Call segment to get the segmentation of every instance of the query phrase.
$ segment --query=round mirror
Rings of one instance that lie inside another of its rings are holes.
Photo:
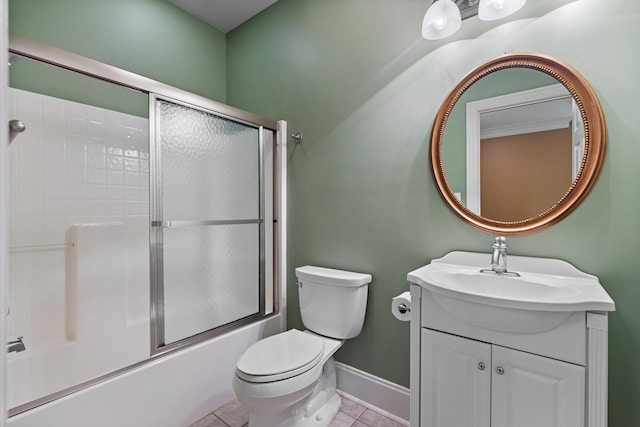
[[[436,117],[431,137],[431,155],[432,169],[440,194],[457,215],[474,227],[493,234],[510,235],[523,235],[546,228],[568,215],[585,197],[595,182],[603,163],[606,144],[606,128],[603,112],[595,92],[585,78],[570,65],[544,55],[519,53],[506,55],[484,63],[464,77],[445,98]]]

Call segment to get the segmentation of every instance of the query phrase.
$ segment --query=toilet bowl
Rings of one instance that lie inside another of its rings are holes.
[[[238,362],[233,386],[240,403],[256,416],[250,419],[250,427],[299,426],[321,426],[329,424],[335,413],[318,413],[318,409],[326,404],[335,395],[337,399],[336,408],[336,413],[341,403],[335,392],[335,368],[333,364],[332,356],[341,346],[343,341],[319,336],[307,331],[293,329],[262,340],[245,352]]]
[[[336,376],[333,355],[342,345],[345,339],[357,336],[361,331],[364,318],[368,284],[372,280],[370,275],[309,266],[296,269],[303,322],[309,330],[302,331],[294,329],[263,339],[248,348],[237,362],[233,385],[237,397],[242,406],[249,411],[249,427],[327,427],[340,409],[340,399],[336,392]]]

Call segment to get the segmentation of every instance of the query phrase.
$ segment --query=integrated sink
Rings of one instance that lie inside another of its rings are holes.
[[[576,311],[615,311],[615,305],[596,277],[582,272],[567,262],[555,259],[509,256],[509,270],[517,272],[519,276],[482,272],[487,266],[490,255],[481,253],[461,252],[452,252],[443,257],[435,260],[429,264],[408,274],[408,280],[421,286],[430,292],[435,300],[444,310],[465,321],[489,329],[510,332],[530,333],[548,330],[561,324]]]
[[[570,298],[579,296],[580,291],[567,283],[562,283],[560,278],[554,277],[540,277],[533,275],[528,275],[516,277],[487,273],[482,273],[477,269],[456,269],[452,271],[446,268],[433,269],[429,273],[429,280],[437,286],[455,291],[486,298],[503,300],[524,301],[530,303],[546,301],[566,301]]]

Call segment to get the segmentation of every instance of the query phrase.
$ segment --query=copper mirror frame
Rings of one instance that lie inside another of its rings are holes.
[[[572,66],[545,55],[526,53],[507,54],[488,61],[466,75],[450,92],[441,105],[436,117],[431,135],[431,165],[437,187],[444,200],[459,217],[472,226],[482,231],[498,235],[524,235],[542,230],[560,221],[568,215],[581,203],[596,182],[604,160],[607,140],[605,117],[596,93],[587,80]],[[442,145],[445,128],[448,119],[456,103],[468,88],[480,79],[494,72],[510,68],[528,68],[543,72],[553,77],[567,89],[577,104],[584,123],[584,153],[580,168],[575,179],[564,196],[548,209],[537,216],[516,222],[507,222],[490,219],[477,215],[471,211],[456,198],[447,182],[442,161]]]

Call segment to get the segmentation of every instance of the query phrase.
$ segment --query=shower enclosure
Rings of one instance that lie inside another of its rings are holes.
[[[7,368],[7,398],[11,416],[136,368],[173,351],[277,314],[281,233],[278,222],[280,211],[278,145],[284,125],[61,51],[18,38],[11,39],[10,91],[10,118],[22,122],[21,132],[12,132],[9,149],[10,163],[10,277],[6,315],[8,339],[21,342],[10,347]]]

